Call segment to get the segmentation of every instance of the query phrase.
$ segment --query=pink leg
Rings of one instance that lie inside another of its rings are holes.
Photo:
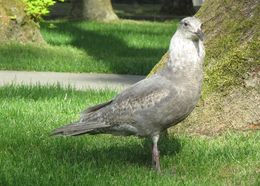
[[[153,143],[152,155],[152,159],[153,167],[154,167],[156,171],[161,172],[160,165],[160,161],[159,152],[158,148],[157,143],[159,139],[159,135],[154,136],[152,137]]]

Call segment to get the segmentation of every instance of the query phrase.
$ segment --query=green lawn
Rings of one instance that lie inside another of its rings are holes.
[[[170,39],[176,29],[177,21],[165,22],[121,21],[110,23],[87,22],[81,21],[59,21],[45,22],[41,24],[41,33],[49,45],[43,46],[36,44],[29,44],[25,45],[14,43],[7,45],[0,45],[0,69],[17,70],[55,71],[66,72],[92,72],[146,75],[159,60],[163,54],[167,51]]]
[[[0,87],[0,185],[100,185],[182,185],[260,185],[260,142],[260,132],[239,132],[235,133],[227,132],[221,136],[209,138],[201,137],[191,137],[180,134],[170,135],[169,139],[160,140],[161,160],[163,172],[160,176],[150,169],[151,157],[149,146],[149,142],[133,137],[116,137],[108,135],[73,137],[68,138],[58,137],[49,137],[50,130],[76,119],[79,111],[88,106],[107,100],[114,96],[117,92],[107,91],[91,91],[81,92],[70,89],[64,90],[58,87],[28,87],[24,86],[16,87]]]

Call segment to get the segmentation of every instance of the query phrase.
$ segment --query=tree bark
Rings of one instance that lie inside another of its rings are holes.
[[[110,21],[117,20],[118,18],[116,14],[114,12],[112,7],[111,0],[73,0],[72,3],[71,15],[69,16],[73,19],[84,19],[88,20],[105,21]]]
[[[39,42],[44,43],[44,41],[39,30],[39,25],[34,22],[30,17],[26,15],[25,10],[24,12],[25,7],[22,1],[20,0],[0,0],[0,43],[1,43],[9,41],[16,41],[24,43],[29,42]]]

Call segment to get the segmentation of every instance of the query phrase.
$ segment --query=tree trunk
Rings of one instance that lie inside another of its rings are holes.
[[[193,15],[195,13],[195,9],[194,11],[192,0],[163,0],[163,3],[160,11],[162,14],[175,15]]]
[[[243,0],[239,1],[225,0],[207,0],[196,15],[203,22],[203,30],[206,37],[205,44],[206,54],[204,72],[204,79],[202,95],[203,100],[188,118],[188,119],[173,129],[179,132],[182,131],[190,133],[197,133],[207,135],[215,135],[228,129],[245,130],[252,128],[257,124],[259,127],[260,115],[260,109],[259,105],[260,99],[260,73],[259,50],[260,42],[259,38],[260,22],[260,7],[259,0]],[[156,73],[158,69],[164,66],[169,59],[169,55],[167,51],[158,64],[152,70],[149,75]]]
[[[72,3],[71,15],[70,15],[72,19],[82,19],[91,20],[104,21],[108,21],[117,20],[118,18],[116,14],[114,12],[112,7],[111,0],[73,0]]]
[[[21,0],[4,0],[0,1],[0,43],[10,41],[16,41],[24,43],[27,42],[44,42],[39,30],[39,25],[38,25],[28,16],[26,14],[24,10],[24,5]]]

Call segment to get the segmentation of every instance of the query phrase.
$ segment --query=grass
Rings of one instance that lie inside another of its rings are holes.
[[[110,91],[90,91],[83,92],[70,89],[64,90],[59,87],[44,87],[9,86],[0,88],[0,185],[128,185],[260,185],[260,163],[259,159],[260,155],[260,132],[234,133],[228,132],[224,135],[212,138],[192,137],[182,134],[170,135],[170,139],[165,139],[160,141],[161,159],[163,172],[160,176],[150,169],[151,156],[149,142],[133,137],[124,138],[107,135],[74,137],[68,138],[57,138],[49,137],[50,130],[76,119],[79,111],[88,106],[107,100],[115,96],[116,92]]]
[[[50,21],[41,24],[41,32],[48,45],[42,46],[35,44],[28,44],[24,45],[16,43],[11,43],[7,45],[0,45],[0,69],[5,70],[24,70],[47,71],[72,72],[95,72],[104,73],[133,74],[146,75],[159,60],[166,50],[167,51],[170,39],[176,28],[177,21],[166,22],[162,23],[157,22],[131,21],[121,21],[110,23],[89,22],[79,21]]]

